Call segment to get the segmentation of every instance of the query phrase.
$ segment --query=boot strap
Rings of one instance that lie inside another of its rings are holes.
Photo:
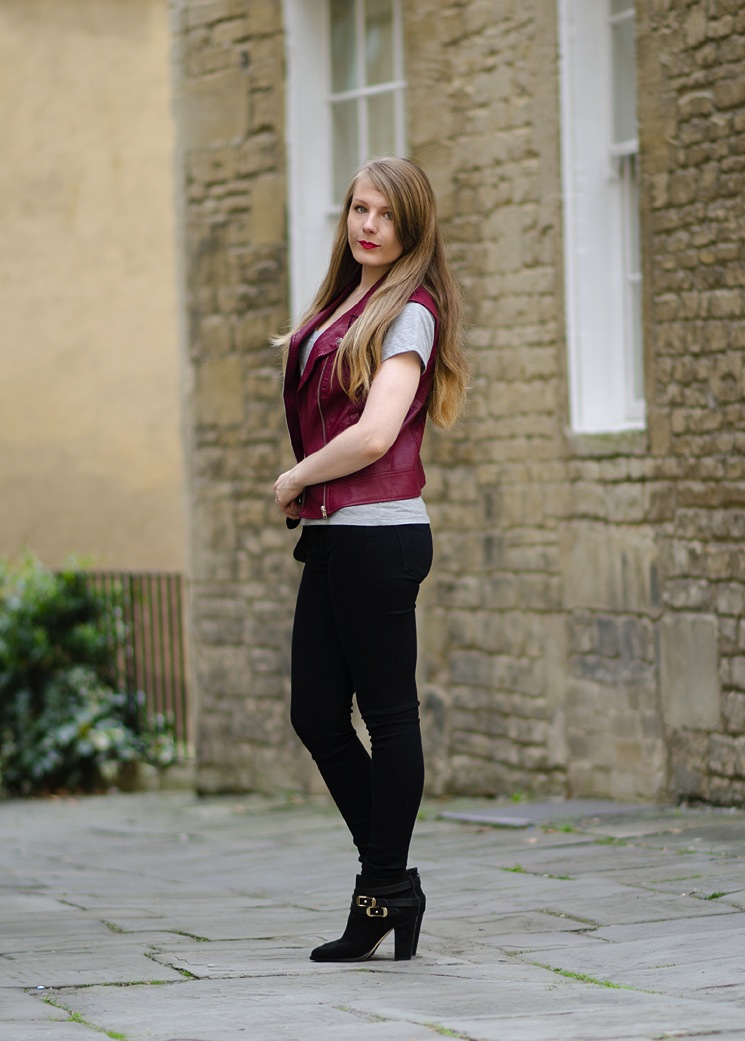
[[[403,897],[393,900],[380,900],[376,897],[359,894],[354,897],[351,908],[353,912],[372,918],[384,918],[397,916],[408,908],[418,909],[420,903],[416,897]]]
[[[386,886],[380,886],[376,884],[370,886],[370,890],[376,896],[385,896],[399,894],[403,896],[412,893],[413,880],[411,876],[405,880],[397,882]],[[355,895],[364,892],[363,886],[369,885],[362,878],[362,876],[358,876],[358,884],[355,890]]]

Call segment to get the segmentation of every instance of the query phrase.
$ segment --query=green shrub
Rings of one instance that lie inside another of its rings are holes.
[[[123,642],[118,612],[87,586],[84,576],[72,567],[57,573],[47,570],[29,556],[16,564],[0,563],[0,783],[7,794],[29,794],[58,789],[94,790],[113,780],[122,765],[138,759],[151,759],[151,749],[161,764],[169,760],[168,727],[160,720],[154,733],[139,733],[137,702],[116,687],[115,644]]]

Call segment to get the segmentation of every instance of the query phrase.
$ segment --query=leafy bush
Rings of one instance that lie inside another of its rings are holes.
[[[0,562],[0,783],[8,794],[28,794],[62,788],[92,790],[112,781],[123,764],[152,757],[162,764],[173,759],[173,744],[169,745],[167,725],[160,719],[155,732],[139,733],[139,704],[116,687],[115,643],[121,643],[119,613],[87,586],[84,576],[72,567],[58,573],[50,572],[29,556],[15,566]]]

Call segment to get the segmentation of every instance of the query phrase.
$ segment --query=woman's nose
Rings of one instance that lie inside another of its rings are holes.
[[[368,212],[365,218],[365,221],[363,225],[363,230],[367,230],[374,231],[376,225],[375,220],[372,214]]]

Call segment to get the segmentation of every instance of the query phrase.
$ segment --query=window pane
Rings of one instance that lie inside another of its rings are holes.
[[[378,95],[374,95],[368,98],[368,154],[372,156],[389,155],[395,154],[396,146],[394,99],[393,91]]]
[[[365,29],[366,85],[373,85],[389,81],[394,78],[393,56],[393,21],[392,0],[365,0]]]
[[[636,156],[630,155],[624,159],[625,166],[624,179],[628,185],[625,195],[627,200],[628,220],[629,268],[633,273],[639,273],[641,266],[639,217],[639,188]]]
[[[630,314],[629,319],[631,326],[630,332],[632,339],[630,354],[630,395],[633,402],[640,402],[644,400],[643,360],[642,355],[643,334],[641,314],[641,279],[636,279],[629,285],[630,305]]]
[[[610,0],[611,6],[610,10],[611,16],[615,16],[629,12],[634,13],[634,0]]]
[[[634,19],[626,19],[611,25],[613,119],[612,136],[615,144],[635,139],[637,135],[636,116],[635,50],[634,41]]]
[[[332,91],[337,93],[358,88],[355,21],[355,0],[330,0]]]
[[[627,287],[627,346],[630,365],[630,396],[633,401],[643,401],[644,393],[642,350],[641,291],[641,267],[639,213],[639,191],[636,156],[628,156],[622,159],[622,173],[623,189],[622,218],[625,224],[626,255],[624,259],[626,271]]]
[[[351,176],[359,164],[358,143],[358,101],[352,100],[332,105],[333,161],[333,200],[336,205],[342,202]]]

